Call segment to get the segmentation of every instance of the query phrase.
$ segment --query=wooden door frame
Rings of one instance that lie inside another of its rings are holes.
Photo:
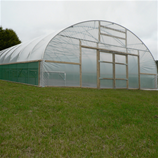
[[[134,56],[138,57],[138,86],[139,88],[136,89],[140,89],[140,61],[139,54],[138,55],[136,54],[127,53],[118,51],[105,49],[103,48],[99,48],[97,43],[97,47],[94,47],[82,45],[81,41],[79,42],[80,48],[80,87],[82,87],[82,48],[91,49],[95,49],[96,51],[97,68],[97,89],[100,89],[100,61],[99,63],[100,59],[100,52],[110,53],[112,54],[113,62],[106,62],[108,63],[112,63],[113,65],[113,89],[116,89],[116,81],[117,80],[115,76],[115,64],[120,64],[120,65],[123,63],[119,63],[115,62],[115,56],[116,54],[125,56],[126,58],[126,63],[122,65],[126,65],[126,88],[123,88],[124,89],[129,89],[128,68],[128,55]],[[117,88],[118,89],[123,89],[121,88]],[[119,79],[122,80],[124,79]]]
[[[112,54],[111,52],[112,56],[112,62],[106,61],[103,62],[105,63],[109,63],[113,65],[113,72],[112,70],[113,74],[113,77],[111,78],[102,78],[105,79],[109,79],[113,80],[113,89],[119,89],[121,88],[116,88],[116,80],[126,80],[126,87],[122,89],[128,89],[128,54],[119,54],[120,55],[125,56],[125,63],[122,63],[116,62],[115,58],[115,54],[116,56],[118,53],[113,52]],[[125,79],[123,78],[116,78],[116,73],[115,66],[116,64],[123,65],[127,66],[126,67],[126,78]],[[101,51],[102,52],[108,53],[110,52],[102,51],[100,49],[99,53],[99,55]],[[100,73],[99,76],[97,74],[97,79],[100,78]],[[99,59],[98,61],[99,65],[100,65]],[[99,74],[100,72],[100,66],[99,68]],[[100,88],[100,83],[99,84],[99,90]],[[100,81],[100,79],[98,80]]]

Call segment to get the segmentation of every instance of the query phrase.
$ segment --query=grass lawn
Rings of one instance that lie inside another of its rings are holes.
[[[45,158],[43,157],[89,158],[128,157],[135,157],[158,158],[158,91],[123,90],[105,90],[73,88],[42,88],[31,86],[2,81],[0,81],[0,157],[40,157]]]

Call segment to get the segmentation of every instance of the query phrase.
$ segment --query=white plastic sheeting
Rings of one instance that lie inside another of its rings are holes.
[[[149,50],[141,40],[129,30],[119,25],[112,22],[104,21],[96,21],[88,21],[76,24],[69,27],[61,31],[55,32],[43,37],[40,37],[4,50],[0,51],[0,64],[6,64],[20,62],[27,62],[35,60],[41,60],[40,75],[40,86],[55,86],[92,87],[97,88],[97,63],[99,62],[100,66],[99,75],[100,73],[100,88],[156,88],[157,76],[157,70],[155,62]],[[97,49],[93,49],[99,47],[100,61],[97,61]],[[79,44],[89,47],[90,48],[81,48]],[[126,60],[126,55],[115,53],[118,52],[128,54]],[[140,73],[139,70],[139,61],[140,63]],[[139,84],[139,77],[140,79],[140,87]],[[47,62],[47,60],[51,61],[53,62]],[[113,58],[113,57],[115,57],[115,62]]]
[[[46,47],[49,42],[56,34],[57,33],[51,33],[53,34],[48,34],[50,35],[40,37],[27,42],[19,44],[15,46],[4,50],[0,52],[0,63],[3,64],[11,63],[22,62],[30,61],[35,60],[42,60],[43,58],[44,52]]]

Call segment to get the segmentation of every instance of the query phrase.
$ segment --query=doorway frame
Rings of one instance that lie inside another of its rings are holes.
[[[114,53],[105,52],[107,51],[99,51],[99,55],[100,57],[100,53],[102,53],[100,52],[105,53],[103,52],[108,53],[112,55],[112,61],[101,61],[99,57],[99,59],[100,60],[96,60],[98,61],[98,65],[99,69],[98,70],[98,74],[97,78],[99,78],[98,84],[98,88],[102,88],[100,86],[100,80],[113,80],[113,89],[128,89],[128,54],[121,54],[113,52]],[[103,63],[107,63],[112,64],[112,76],[114,77],[110,78],[101,78],[100,73],[99,75],[100,71],[100,64]],[[119,65],[124,65],[126,70],[125,69],[125,73],[126,77],[124,78],[120,78],[116,77],[116,64]],[[119,80],[126,81],[126,87],[118,88],[117,88],[116,84],[116,80]],[[125,63],[121,62],[116,62],[116,58],[115,57],[116,55],[120,55],[125,57]]]
[[[113,78],[109,78],[109,79],[113,79],[113,89],[129,89],[128,72],[128,55],[135,56],[137,57],[138,61],[138,88],[133,88],[136,89],[140,89],[140,63],[139,52],[138,55],[136,54],[134,54],[123,52],[101,48],[98,47],[98,43],[97,46],[97,47],[86,46],[81,44],[81,40],[80,43],[80,87],[82,87],[82,48],[93,49],[95,49],[97,53],[96,52],[97,68],[97,89],[101,89],[100,86],[100,52],[102,52],[111,53],[113,57],[113,62],[104,62],[107,63],[112,63],[113,65]],[[126,63],[122,65],[126,65],[126,79],[116,78],[115,71],[115,64],[123,64],[121,63],[115,62],[115,56],[116,54],[120,55],[124,55],[126,58]],[[126,80],[126,88],[116,88],[116,80]],[[106,88],[109,89],[111,88]],[[131,87],[130,89],[132,89]]]

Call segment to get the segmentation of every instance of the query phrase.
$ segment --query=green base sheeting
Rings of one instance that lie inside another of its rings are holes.
[[[31,62],[29,63],[22,63],[12,64],[4,65],[0,65],[0,79],[5,80],[16,82],[25,83],[27,84],[38,85],[38,74],[39,62]]]

